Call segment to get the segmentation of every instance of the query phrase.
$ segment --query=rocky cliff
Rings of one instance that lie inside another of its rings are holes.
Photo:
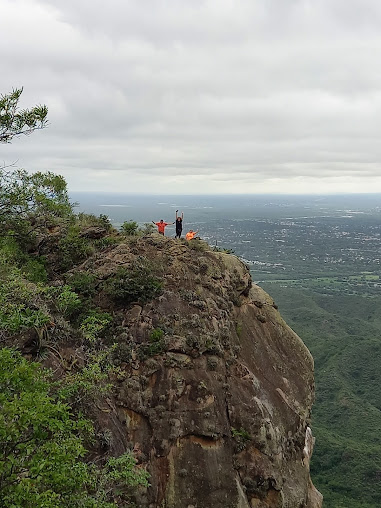
[[[116,360],[120,368],[116,378],[113,397],[102,400],[95,414],[99,428],[108,438],[109,453],[117,455],[131,448],[139,463],[149,471],[151,486],[135,500],[139,507],[164,508],[319,508],[322,498],[310,482],[309,463],[313,439],[309,427],[311,408],[314,396],[313,359],[302,341],[283,321],[271,297],[252,283],[247,267],[235,256],[213,251],[201,241],[185,243],[154,234],[114,246],[75,269],[76,273],[91,273],[96,277],[98,292],[94,297],[98,307],[112,313],[115,322]],[[144,304],[120,298],[116,305],[104,288],[120,269],[132,270],[143,262],[149,264],[155,276],[163,282],[160,294]]]

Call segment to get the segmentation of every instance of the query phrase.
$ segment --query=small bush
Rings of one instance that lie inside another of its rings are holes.
[[[20,246],[16,241],[15,238],[9,237],[0,238],[0,275],[4,270],[4,275],[9,274],[9,265],[17,266],[21,271],[22,274],[29,280],[36,283],[41,282],[46,282],[47,278],[47,273],[45,267],[45,259],[42,257],[33,257],[25,252],[23,252]]]
[[[122,224],[120,229],[121,233],[127,236],[133,236],[136,234],[137,234],[138,227],[138,223],[134,221],[127,221]]]
[[[214,371],[215,371],[218,365],[218,363],[217,359],[212,357],[208,357],[207,362],[207,366],[209,370]]]
[[[0,329],[13,332],[17,332],[24,328],[31,328],[35,327],[39,328],[50,321],[51,319],[47,312],[39,308],[39,294],[41,291],[41,287],[30,283],[24,279],[20,271],[17,268],[9,269],[9,273],[4,277],[0,286]]]
[[[30,258],[23,264],[22,270],[26,277],[31,281],[36,283],[40,282],[43,283],[47,282],[47,273],[45,267],[44,261],[42,258],[34,259]]]
[[[145,265],[140,265],[135,268],[129,269],[120,268],[114,276],[107,280],[105,288],[105,292],[115,301],[126,304],[137,302],[144,304],[160,294],[162,289],[162,284],[157,277],[153,276],[150,270]]]
[[[114,364],[115,365],[119,365],[124,362],[125,363],[129,364],[132,358],[132,348],[131,344],[128,344],[124,342],[118,342],[113,349],[112,356],[112,360]]]
[[[22,329],[33,328],[33,327],[40,328],[51,321],[50,317],[40,309],[35,310],[27,307],[21,304],[13,304],[9,303],[0,309],[0,329],[16,332]]]
[[[209,250],[209,245],[205,242],[197,238],[195,238],[187,242],[187,244],[191,250],[193,250],[199,252],[204,252],[208,250]]]
[[[83,334],[86,339],[91,343],[95,343],[98,339],[102,337],[105,332],[112,321],[112,316],[107,313],[103,313],[95,311],[91,311],[93,312],[83,320],[80,326],[80,330]]]
[[[88,355],[86,366],[79,370],[70,373],[56,384],[58,388],[57,392],[60,399],[70,400],[72,404],[76,404],[82,402],[92,403],[98,396],[109,394],[113,386],[109,382],[109,376],[117,370],[112,364],[112,355],[115,348],[113,347],[110,349],[97,352],[93,352]]]
[[[96,249],[101,250],[102,250],[115,245],[118,243],[118,239],[112,236],[105,236],[105,237],[97,239],[93,241],[93,245]]]
[[[65,285],[61,288],[56,301],[56,305],[58,310],[66,317],[70,317],[75,311],[79,309],[81,305],[81,301],[78,295],[72,290],[70,286]]]
[[[87,214],[82,212],[77,215],[79,224],[83,227],[99,227],[103,228],[107,231],[111,231],[112,227],[111,221],[107,215],[101,214],[97,217],[96,215],[92,214]]]
[[[155,226],[151,223],[144,223],[143,227],[140,228],[140,232],[141,231],[143,235],[147,235],[152,233],[156,230]]]
[[[233,254],[236,252],[232,249],[228,248],[221,248],[217,246],[214,246],[213,249],[214,252],[219,252],[229,254]]]
[[[155,342],[161,341],[162,337],[163,339],[164,334],[163,330],[159,328],[157,328],[153,330],[152,331],[150,334],[150,342],[154,343]]]
[[[68,282],[73,289],[78,293],[85,297],[85,298],[93,296],[95,293],[95,287],[97,279],[96,276],[88,272],[77,272],[70,275],[68,279]]]
[[[149,344],[142,344],[139,349],[139,355],[141,359],[142,359],[160,354],[165,350],[164,332],[161,328],[155,328],[151,333],[149,337]]]
[[[64,237],[60,239],[58,243],[59,257],[59,267],[62,271],[70,269],[73,265],[77,264],[85,259],[93,253],[93,248],[89,241],[79,236],[79,226],[71,226]]]
[[[250,434],[246,430],[241,427],[239,430],[238,430],[234,428],[231,429],[233,438],[238,438],[246,441],[251,440],[251,438]]]

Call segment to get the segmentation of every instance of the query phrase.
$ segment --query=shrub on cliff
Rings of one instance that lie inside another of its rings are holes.
[[[122,234],[128,236],[132,236],[136,234],[138,230],[138,223],[135,221],[125,221],[121,226],[121,228],[120,229]]]
[[[5,348],[0,351],[0,507],[33,507],[58,508],[64,506],[90,508],[109,508],[117,506],[112,501],[115,489],[124,494],[124,499],[128,499],[131,490],[140,485],[147,485],[147,473],[140,468],[136,468],[134,459],[127,453],[118,458],[111,458],[101,470],[82,461],[86,451],[84,447],[84,437],[92,434],[93,430],[90,422],[79,415],[74,416],[68,404],[61,400],[53,391],[47,372],[35,363],[30,363],[13,350]]]
[[[149,301],[161,293],[162,285],[159,279],[152,274],[150,269],[144,264],[140,264],[130,269],[121,268],[107,281],[105,289],[106,293],[114,300],[120,303],[129,304],[134,302],[138,302],[143,304]]]

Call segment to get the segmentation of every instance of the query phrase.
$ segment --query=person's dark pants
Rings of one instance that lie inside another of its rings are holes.
[[[158,233],[164,236],[164,232],[160,232]]]
[[[183,229],[176,229],[176,234],[175,238],[181,238],[182,230]]]

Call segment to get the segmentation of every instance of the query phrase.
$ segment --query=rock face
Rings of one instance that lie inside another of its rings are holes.
[[[131,447],[139,462],[149,470],[151,486],[136,499],[137,506],[155,508],[319,508],[323,500],[310,481],[309,462],[313,437],[309,430],[310,414],[314,396],[313,360],[303,342],[283,321],[272,299],[260,288],[252,284],[248,268],[234,256],[212,251],[203,242],[193,241],[189,244],[156,235],[146,238],[113,247],[99,259],[86,262],[78,270],[90,270],[101,282],[111,276],[121,267],[130,268],[143,258],[149,260],[155,272],[163,281],[162,295],[145,305],[121,303],[113,312],[119,324],[117,341],[129,353],[119,358],[121,374],[115,382],[115,398],[108,401],[108,410],[98,415],[99,427],[112,433],[111,453],[120,453]],[[110,311],[111,304],[100,290],[97,303]]]

